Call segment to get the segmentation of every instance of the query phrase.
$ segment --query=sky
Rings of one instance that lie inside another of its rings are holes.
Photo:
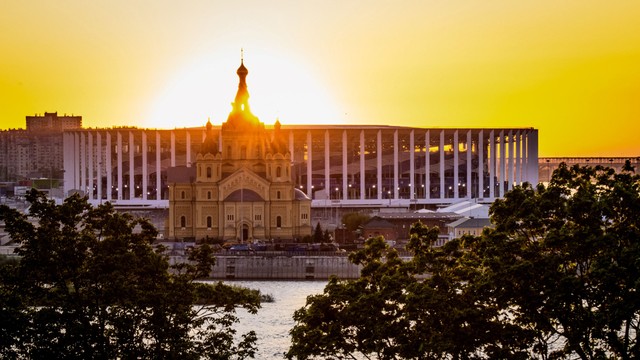
[[[225,121],[237,88],[241,48],[249,73],[247,80],[253,114],[268,126],[279,119],[282,124],[378,124],[444,128],[531,127],[539,130],[539,156],[640,156],[640,0],[577,1],[549,0],[370,0],[274,1],[160,0],[3,0],[0,6],[0,129],[24,128],[25,117],[46,112],[82,115],[84,127],[133,126],[156,128],[178,128],[204,125],[209,118],[215,125]]]

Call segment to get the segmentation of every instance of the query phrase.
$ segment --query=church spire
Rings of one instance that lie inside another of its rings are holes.
[[[241,65],[237,70],[237,74],[239,77],[239,82],[238,89],[233,106],[235,111],[246,111],[250,112],[249,103],[248,104],[249,94],[247,89],[246,78],[248,74],[248,69],[244,66],[243,57],[243,49],[241,49]]]
[[[232,130],[230,129],[241,130],[245,130],[256,126],[263,128],[264,126],[253,113],[252,115],[249,104],[249,94],[247,88],[246,78],[248,74],[248,71],[244,64],[244,55],[242,49],[241,54],[241,63],[236,72],[239,78],[239,83],[237,92],[233,103],[231,112],[228,117],[227,121],[222,126],[223,129]]]

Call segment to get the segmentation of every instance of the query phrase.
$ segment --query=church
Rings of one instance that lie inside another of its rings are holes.
[[[246,81],[248,71],[242,60],[236,74],[240,77],[238,90],[229,115],[218,131],[214,130],[210,120],[206,125],[206,136],[192,166],[169,167],[167,174],[169,197],[168,237],[174,239],[193,239],[214,238],[226,241],[249,242],[261,240],[286,241],[298,240],[312,233],[311,216],[311,198],[295,187],[292,180],[291,155],[285,136],[281,131],[280,123],[277,119],[272,130],[265,129],[265,125],[251,112]]]

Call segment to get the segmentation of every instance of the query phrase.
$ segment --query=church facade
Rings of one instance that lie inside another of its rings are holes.
[[[196,155],[194,166],[175,167],[168,169],[169,201],[168,238],[216,238],[228,241],[247,242],[257,240],[289,240],[298,239],[311,234],[311,199],[293,184],[291,167],[292,161],[286,137],[282,134],[279,120],[275,123],[272,131],[268,131],[265,126],[250,110],[246,78],[248,72],[242,61],[237,71],[239,82],[238,90],[227,120],[218,131],[214,131],[210,120],[206,126],[206,134],[200,150]]]

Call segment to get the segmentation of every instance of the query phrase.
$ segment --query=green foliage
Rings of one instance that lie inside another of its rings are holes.
[[[355,231],[363,224],[367,222],[371,217],[368,215],[356,212],[345,214],[342,218],[342,224],[345,224],[346,229],[351,232]]]
[[[35,190],[26,196],[31,204],[30,212],[36,221],[32,224],[26,216],[4,206],[0,208],[0,216],[13,240],[21,245],[17,250],[22,259],[18,263],[4,266],[0,272],[0,325],[3,336],[0,342],[0,357],[42,359],[56,358],[77,359],[151,358],[156,359],[241,359],[254,356],[256,335],[252,332],[242,335],[238,342],[232,326],[236,321],[235,307],[242,306],[253,312],[257,311],[260,301],[259,292],[218,283],[213,285],[195,281],[208,275],[214,262],[212,247],[204,244],[189,254],[190,262],[171,268],[161,249],[154,251],[151,244],[157,233],[148,220],[132,218],[129,214],[117,214],[109,203],[93,209],[85,199],[73,195],[58,207]]]
[[[323,237],[322,242],[329,243],[327,242],[332,242],[332,236],[328,229],[325,229],[324,234],[323,232]]]
[[[453,240],[438,249],[432,246],[438,235],[438,229],[429,229],[418,223],[413,226],[407,250],[414,256],[403,260],[379,238],[368,239],[365,248],[349,255],[351,261],[362,266],[360,279],[344,281],[332,278],[322,294],[309,297],[305,306],[295,312],[291,346],[287,354],[289,359],[360,358],[392,359],[628,359],[640,357],[640,344],[637,340],[640,323],[640,178],[628,166],[621,174],[607,168],[567,167],[562,165],[554,174],[548,187],[541,185],[534,189],[528,184],[516,188],[492,206],[491,211],[495,229],[486,229],[480,237],[467,236]]]
[[[611,168],[567,167],[563,164],[555,171],[548,187],[538,186],[535,190],[529,186],[519,187],[494,204],[491,209],[496,228],[485,233],[484,241],[477,249],[486,260],[486,280],[492,283],[495,299],[499,306],[512,308],[513,322],[533,332],[532,342],[538,345],[539,355],[560,358],[575,356],[584,359],[609,358],[637,358],[640,354],[640,345],[637,340],[640,310],[640,179],[627,164],[625,171],[616,174]],[[556,340],[553,347],[547,346],[547,339]]]
[[[322,229],[319,222],[318,222],[314,230],[313,235],[313,242],[318,243],[320,243],[324,241],[324,237],[323,234]]]
[[[415,256],[409,260],[402,260],[395,249],[390,249],[381,237],[367,239],[364,248],[350,254],[350,261],[362,266],[360,279],[342,281],[332,277],[322,294],[308,297],[306,306],[296,311],[294,317],[296,324],[291,331],[292,344],[286,356],[291,359],[358,358],[395,359],[431,359],[479,357],[483,354],[516,354],[518,349],[513,338],[500,339],[504,333],[497,331],[501,326],[495,320],[497,310],[482,302],[475,288],[469,281],[476,273],[473,269],[478,261],[475,255],[463,250],[463,242],[456,240],[439,249],[431,246],[437,239],[439,230],[417,223],[412,228],[408,248]]]

